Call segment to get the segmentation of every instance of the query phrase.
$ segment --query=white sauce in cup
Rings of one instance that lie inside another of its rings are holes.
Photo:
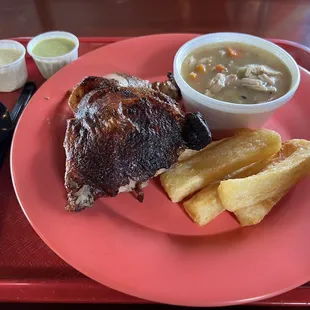
[[[0,66],[2,65],[6,65],[12,63],[18,59],[22,54],[19,50],[11,48],[0,48]]]
[[[27,70],[25,59],[25,55],[26,51],[23,45],[17,41],[9,40],[0,40],[0,92],[11,92],[21,87],[26,83],[28,75]]]

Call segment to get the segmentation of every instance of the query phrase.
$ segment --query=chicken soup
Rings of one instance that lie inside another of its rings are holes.
[[[223,101],[242,104],[253,104],[267,102],[273,100],[282,96],[289,91],[292,79],[289,70],[282,60],[269,52],[257,47],[240,43],[220,43],[201,47],[195,50],[188,55],[183,62],[182,67],[182,75],[184,79],[192,88],[205,95]]]

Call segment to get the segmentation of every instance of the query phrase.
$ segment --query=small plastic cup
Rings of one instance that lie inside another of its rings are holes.
[[[71,62],[77,59],[78,57],[79,40],[76,36],[68,32],[58,31],[53,31],[51,32],[47,32],[39,35],[35,37],[28,43],[27,48],[28,52],[34,60],[40,72],[45,79],[47,79],[66,65]],[[75,46],[71,51],[66,54],[60,56],[52,57],[43,57],[33,54],[33,49],[36,44],[43,40],[52,38],[61,38],[68,39],[74,42]]]
[[[18,59],[13,62],[8,64],[0,65],[0,92],[11,92],[21,87],[26,83],[28,75],[25,59],[25,55],[26,51],[24,46],[20,43],[16,41],[10,40],[0,40],[0,49],[15,49],[21,53]]]
[[[293,58],[283,49],[271,42],[255,36],[238,33],[214,33],[197,37],[184,44],[177,52],[174,59],[174,77],[181,91],[184,103],[185,109],[191,112],[200,111],[208,123],[211,129],[221,130],[241,128],[258,128],[263,126],[267,120],[271,117],[275,110],[287,103],[294,95],[300,83],[300,72],[298,66]],[[181,74],[181,66],[186,56],[194,50],[200,47],[222,42],[237,42],[255,46],[265,50],[273,54],[282,60],[289,70],[292,80],[289,91],[281,97],[269,102],[254,104],[239,104],[222,101],[204,95],[192,88],[183,78]]]

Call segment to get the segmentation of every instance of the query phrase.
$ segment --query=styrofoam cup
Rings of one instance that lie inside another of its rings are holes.
[[[238,33],[212,33],[194,38],[183,45],[176,54],[174,60],[174,77],[181,91],[184,102],[185,109],[191,112],[200,111],[208,123],[211,129],[257,128],[262,127],[275,110],[287,103],[295,93],[300,83],[300,72],[298,66],[293,58],[284,50],[275,44],[258,37],[250,35]],[[239,104],[222,101],[207,96],[193,89],[183,78],[181,74],[181,67],[184,60],[188,54],[200,47],[216,43],[222,43],[225,42],[232,42],[243,43],[248,45],[252,45],[265,50],[273,54],[282,60],[289,70],[291,74],[292,80],[289,91],[281,97],[268,102],[255,104]]]
[[[39,69],[43,77],[47,79],[51,76],[56,72],[69,63],[77,59],[78,57],[79,40],[76,36],[68,32],[60,31],[54,31],[50,32],[46,32],[35,37],[28,43],[27,48],[28,53],[31,55]],[[63,38],[71,40],[75,43],[75,47],[71,51],[64,55],[53,57],[42,57],[35,55],[32,51],[35,45],[41,41],[46,39],[50,39],[53,38]]]
[[[0,92],[11,92],[21,87],[26,83],[28,75],[25,59],[25,55],[26,51],[24,46],[20,43],[16,41],[10,40],[0,40],[0,48],[7,49],[13,49],[17,50],[21,52],[21,54],[18,59],[13,62],[8,64],[0,65]]]

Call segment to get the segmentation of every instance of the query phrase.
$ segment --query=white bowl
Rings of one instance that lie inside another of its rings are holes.
[[[26,82],[28,75],[25,59],[25,55],[26,51],[24,46],[20,43],[16,41],[10,40],[0,40],[0,48],[10,49],[14,49],[19,51],[22,53],[18,59],[11,63],[0,66],[0,92],[11,92],[23,86]]]
[[[51,76],[56,72],[69,63],[77,59],[78,57],[79,40],[76,36],[68,32],[58,31],[53,31],[51,32],[47,32],[39,35],[35,37],[29,42],[27,46],[27,50],[34,60],[44,78],[48,79]],[[63,38],[71,40],[75,43],[75,47],[69,52],[67,54],[55,57],[42,57],[35,55],[32,51],[35,45],[42,40],[49,39],[52,38]]]
[[[287,103],[292,97],[298,88],[300,81],[300,72],[298,66],[293,58],[284,50],[278,46],[264,39],[250,35],[238,33],[214,33],[197,37],[184,44],[177,52],[174,59],[174,77],[181,91],[184,102],[185,110],[193,112],[200,111],[208,123],[211,129],[257,128],[262,127],[275,110]],[[183,78],[181,74],[181,67],[184,60],[187,55],[198,48],[206,45],[224,42],[237,42],[255,46],[270,52],[281,59],[287,66],[291,74],[292,80],[290,89],[285,95],[269,102],[254,104],[241,104],[231,103],[211,98],[200,93],[191,87]]]

